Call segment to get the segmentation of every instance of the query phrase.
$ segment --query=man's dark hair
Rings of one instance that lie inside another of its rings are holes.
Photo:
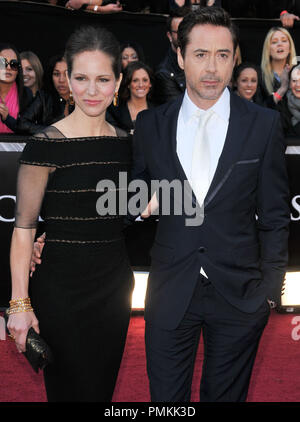
[[[214,26],[218,26],[228,28],[232,36],[233,43],[234,49],[234,54],[238,45],[238,32],[236,27],[232,21],[230,16],[224,9],[217,7],[201,7],[197,10],[189,13],[183,20],[180,24],[178,30],[178,44],[181,50],[181,53],[184,58],[186,47],[189,42],[189,37],[190,33],[195,26],[200,25],[204,25],[209,24]]]
[[[166,22],[167,32],[171,32],[172,26],[171,28],[172,22],[172,20],[175,18],[183,18],[188,15],[191,11],[190,7],[184,6],[182,7],[180,7],[174,10],[171,10],[168,17]]]

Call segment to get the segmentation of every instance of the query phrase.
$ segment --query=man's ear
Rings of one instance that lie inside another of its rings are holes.
[[[168,40],[169,38],[170,43],[172,43],[172,37],[170,32],[169,31],[166,33]]]
[[[183,70],[184,70],[184,61],[183,56],[182,56],[180,47],[178,47],[177,50],[177,59],[179,67]]]

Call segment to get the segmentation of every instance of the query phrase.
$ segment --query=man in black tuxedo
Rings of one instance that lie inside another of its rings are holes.
[[[201,331],[204,339],[204,359],[199,400],[209,402],[224,401],[237,402],[246,400],[251,373],[261,335],[269,317],[270,307],[279,302],[285,273],[289,221],[288,184],[285,160],[285,146],[278,113],[240,98],[227,89],[234,65],[237,42],[235,31],[229,16],[222,8],[202,8],[197,12],[189,14],[178,27],[178,61],[186,76],[187,92],[176,100],[139,114],[134,137],[134,178],[160,182],[189,181],[193,191],[186,190],[182,196],[192,199],[192,203],[202,214],[196,225],[187,224],[189,217],[184,209],[182,213],[165,213],[161,211],[166,192],[157,190],[160,213],[156,237],[151,253],[152,259],[145,304],[147,366],[152,401],[169,402],[189,401],[195,356]]]

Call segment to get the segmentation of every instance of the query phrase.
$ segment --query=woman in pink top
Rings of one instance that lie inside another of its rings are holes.
[[[32,95],[28,89],[24,89],[23,76],[20,58],[19,54],[15,48],[15,47],[9,44],[0,43],[0,121],[0,133],[13,133],[16,129],[17,119],[19,115],[26,107],[32,99]]]

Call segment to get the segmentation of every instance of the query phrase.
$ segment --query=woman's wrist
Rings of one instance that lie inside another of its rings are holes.
[[[282,100],[282,95],[279,95],[281,94],[277,91],[278,92],[274,92],[273,95],[275,100],[278,100],[275,102],[278,102]]]
[[[21,298],[18,297],[13,299],[9,302],[10,306],[7,312],[8,314],[9,315],[17,313],[26,312],[32,312],[33,310],[32,306],[31,305],[31,301],[29,297]]]

